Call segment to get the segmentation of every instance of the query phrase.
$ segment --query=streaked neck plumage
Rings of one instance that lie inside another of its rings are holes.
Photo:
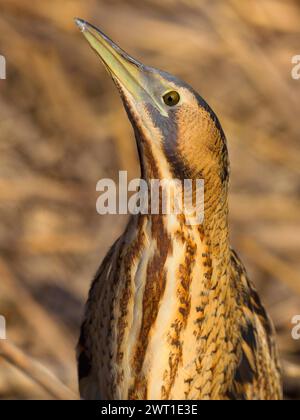
[[[203,172],[205,184],[204,221],[202,225],[187,225],[182,215],[136,215],[131,219],[125,235],[129,244],[131,268],[130,277],[123,290],[123,296],[130,297],[127,303],[127,309],[131,314],[128,328],[124,334],[120,351],[124,358],[120,366],[120,375],[124,376],[124,366],[131,366],[125,375],[124,388],[120,387],[120,398],[143,398],[147,394],[148,398],[176,398],[176,395],[182,395],[182,383],[183,373],[178,374],[179,365],[188,360],[192,363],[194,349],[205,352],[199,345],[201,336],[209,332],[209,326],[204,327],[201,322],[205,317],[206,309],[218,295],[231,297],[231,293],[227,291],[230,281],[230,251],[228,239],[228,221],[227,182],[220,183],[204,168]],[[141,159],[141,168],[144,179],[148,181],[152,178],[165,179],[172,176],[165,158],[153,142],[143,141],[139,136],[137,140]],[[190,388],[187,384],[185,392],[187,396]],[[191,371],[191,376],[195,367],[187,366]],[[186,349],[183,343],[189,343]],[[221,303],[226,305],[226,299]],[[128,389],[132,390],[126,395]]]

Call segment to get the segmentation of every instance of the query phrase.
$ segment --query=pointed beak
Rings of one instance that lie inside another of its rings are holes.
[[[101,31],[97,28],[84,20],[76,18],[75,22],[85,37],[92,48],[100,58],[106,68],[116,84],[121,86],[125,92],[129,92],[132,96],[135,102],[150,102],[154,106],[159,109],[160,113],[166,116],[168,115],[165,110],[162,103],[155,96],[151,90],[151,79],[153,77],[147,68],[142,64],[130,56],[117,45]]]

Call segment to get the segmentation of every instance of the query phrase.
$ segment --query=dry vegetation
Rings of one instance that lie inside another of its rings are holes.
[[[6,356],[0,359],[0,398],[72,398],[77,389],[74,350],[83,306],[92,276],[108,247],[122,230],[126,219],[116,216],[100,217],[95,212],[96,182],[102,177],[117,177],[118,170],[128,169],[131,176],[138,175],[136,151],[130,127],[115,89],[102,67],[73,24],[73,16],[80,16],[95,23],[141,61],[177,74],[192,84],[215,109],[221,120],[228,138],[232,167],[230,206],[233,244],[241,255],[276,325],[284,372],[286,398],[300,398],[300,342],[291,339],[291,318],[300,312],[299,252],[300,244],[300,201],[299,104],[300,82],[291,79],[291,57],[300,53],[300,7],[298,1],[286,0],[206,0],[118,0],[106,1],[46,0],[42,1],[0,0],[0,51],[7,59],[7,81],[0,80],[0,276],[1,280],[0,311],[7,318],[9,342],[0,342],[0,351]],[[57,378],[69,388],[58,385]],[[45,369],[51,371],[55,377],[48,375]]]

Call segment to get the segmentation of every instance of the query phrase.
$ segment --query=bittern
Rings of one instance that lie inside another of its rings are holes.
[[[181,179],[204,179],[204,219],[201,224],[188,224],[183,214],[137,214],[132,216],[123,235],[115,242],[102,263],[91,286],[78,346],[78,363],[80,392],[83,399],[204,399],[244,399],[248,400],[282,399],[281,378],[273,327],[254,287],[248,278],[245,269],[237,255],[230,247],[228,231],[228,193],[229,165],[226,139],[218,119],[206,102],[187,84],[170,74],[141,64],[126,53],[96,27],[80,19],[76,19],[76,23],[91,46],[101,59],[117,87],[134,130],[140,160],[142,179]]]

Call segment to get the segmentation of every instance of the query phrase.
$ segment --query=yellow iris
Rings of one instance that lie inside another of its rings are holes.
[[[163,99],[166,105],[170,106],[174,106],[179,103],[180,97],[180,96],[178,92],[174,91],[171,91],[167,93],[163,96]]]

